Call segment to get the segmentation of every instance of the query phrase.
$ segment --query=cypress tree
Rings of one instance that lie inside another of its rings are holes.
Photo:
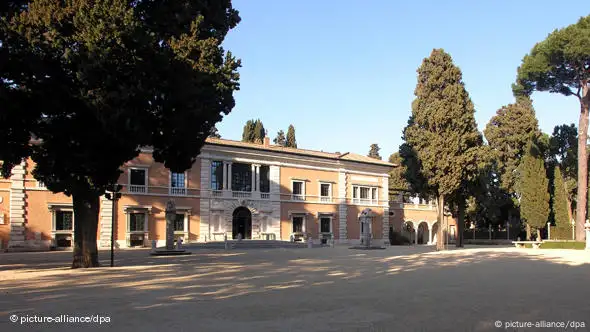
[[[568,231],[570,226],[568,210],[567,193],[562,175],[560,169],[557,165],[554,169],[554,186],[552,203],[552,207],[556,228],[559,229],[559,233],[561,234],[565,233],[566,228]]]
[[[544,162],[536,145],[531,143],[526,150],[527,152],[523,159],[518,171],[519,180],[517,188],[520,198],[520,212],[521,218],[527,223],[527,238],[530,238],[530,230],[537,230],[538,238],[540,240],[540,230],[545,227],[549,216],[549,194],[548,187],[549,181],[546,175]]]
[[[455,196],[458,192],[462,194],[477,177],[485,157],[482,146],[482,135],[478,132],[474,114],[474,106],[465,88],[460,69],[454,65],[451,56],[442,49],[435,49],[428,58],[424,59],[418,70],[418,81],[415,91],[415,99],[412,104],[412,114],[403,134],[404,143],[400,150],[408,168],[407,172],[415,175],[405,177],[411,179],[426,179],[427,185],[423,190],[431,192],[437,197],[437,203],[439,227],[437,249],[443,249],[447,225],[443,215],[446,199]],[[463,220],[458,220],[458,241],[457,245],[461,245],[463,230]],[[459,217],[464,215],[466,197],[462,197],[462,202],[458,202],[461,209]]]
[[[380,149],[378,145],[378,144],[371,144],[369,154],[368,152],[368,157],[381,160],[383,158],[379,155],[379,151]]]
[[[248,120],[244,126],[243,130],[242,141],[245,142],[253,142],[254,140],[254,129],[255,125],[254,120]]]
[[[287,133],[286,142],[285,146],[288,147],[297,148],[297,144],[295,136],[295,129],[293,125],[291,125],[293,124],[289,125]]]
[[[277,145],[281,146],[285,146],[286,144],[286,140],[285,135],[283,130],[279,130],[277,133],[277,135],[274,140],[273,142]]]
[[[254,123],[253,134],[253,142],[257,143],[262,144],[265,136],[265,130],[263,124],[260,120],[261,119],[257,119]]]

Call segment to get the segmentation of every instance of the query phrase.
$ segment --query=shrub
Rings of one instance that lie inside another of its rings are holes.
[[[411,244],[410,240],[405,236],[400,233],[393,230],[393,227],[389,227],[389,240],[391,245],[402,245]]]

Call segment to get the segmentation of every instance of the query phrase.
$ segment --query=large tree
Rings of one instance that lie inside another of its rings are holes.
[[[538,128],[538,124],[532,104],[532,101],[528,98],[518,98],[516,102],[503,107],[499,109],[494,117],[492,117],[484,130],[484,134],[493,153],[493,157],[495,161],[495,171],[499,173],[501,188],[515,196],[515,185],[517,181],[517,175],[516,171],[525,153],[526,147],[529,141],[534,138],[536,141],[541,134]]]
[[[291,123],[288,128],[285,145],[286,147],[297,148],[297,144],[295,134],[295,129],[293,125]]]
[[[396,166],[390,171],[389,176],[389,197],[391,201],[397,200],[401,193],[404,201],[409,197],[410,190],[410,185],[406,179],[406,173],[407,167],[403,165],[403,161],[401,156],[399,152],[394,152],[396,153],[391,154],[388,161]]]
[[[371,144],[370,149],[370,150],[367,156],[372,158],[381,160],[383,158],[379,155],[380,147],[377,145],[379,144]]]
[[[220,139],[221,137],[217,128],[215,127],[217,126],[213,126],[210,131],[209,137],[214,138]]]
[[[2,7],[0,23],[0,108],[0,158],[3,162],[2,175],[8,177],[12,168],[28,156],[37,164],[32,174],[54,192],[72,196],[75,219],[74,249],[72,268],[98,266],[96,239],[100,196],[119,179],[123,163],[138,155],[141,146],[152,146],[154,159],[173,171],[181,172],[191,167],[215,124],[234,107],[233,92],[239,88],[237,70],[241,63],[220,46],[226,35],[241,19],[229,0],[211,1],[135,1],[111,0],[41,1],[25,2],[20,6]]]
[[[578,132],[575,124],[568,125],[564,124],[555,127],[550,142],[550,152],[560,169],[567,193],[568,207],[568,216],[572,216],[575,210],[576,203],[577,183],[577,152]]]
[[[420,174],[406,177],[409,179],[426,179],[426,183],[418,184],[424,191],[433,193],[437,197],[438,220],[439,225],[437,249],[444,249],[444,239],[447,235],[444,214],[445,200],[463,192],[478,175],[483,157],[482,148],[482,135],[478,132],[474,114],[474,106],[465,88],[460,69],[454,65],[451,56],[442,49],[434,49],[429,57],[424,59],[418,70],[418,81],[415,91],[415,99],[412,104],[412,114],[403,134],[404,144],[399,149],[410,174]],[[463,234],[463,223],[460,219],[458,230],[459,237]],[[458,238],[459,246],[462,238]],[[463,202],[468,198],[462,197]]]
[[[554,168],[554,176],[553,187],[552,210],[554,218],[555,225],[561,230],[565,229],[569,229],[570,224],[569,219],[567,193],[561,171],[559,166]]]
[[[519,176],[517,187],[518,194],[520,199],[520,214],[522,219],[526,222],[527,228],[527,238],[530,237],[530,229],[537,230],[537,240],[541,240],[541,235],[540,230],[546,226],[548,220],[550,209],[549,203],[550,199],[549,190],[549,181],[546,175],[545,165],[541,153],[535,144],[530,144],[525,151],[527,151],[518,170]]]
[[[277,135],[274,139],[273,142],[277,145],[281,146],[285,146],[286,144],[286,140],[285,135],[283,130],[279,130],[277,133]]]
[[[529,95],[534,91],[547,91],[551,93],[557,93],[567,96],[575,96],[580,102],[578,145],[578,183],[576,211],[576,239],[581,240],[585,239],[584,225],[586,216],[586,205],[580,202],[586,202],[588,179],[587,141],[590,100],[589,88],[590,72],[590,15],[579,19],[577,23],[561,29],[557,29],[550,33],[546,39],[536,44],[529,54],[525,55],[519,68],[516,82],[513,86],[514,94],[519,95]]]

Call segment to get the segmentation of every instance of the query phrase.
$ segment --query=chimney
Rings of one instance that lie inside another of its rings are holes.
[[[269,147],[270,145],[270,138],[271,137],[265,136],[263,140],[263,146],[265,147]]]

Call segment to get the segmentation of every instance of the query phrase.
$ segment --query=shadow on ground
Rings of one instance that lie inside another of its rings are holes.
[[[393,247],[380,251],[359,251],[339,248],[228,251],[199,251],[190,256],[172,257],[152,257],[145,251],[121,251],[117,253],[116,267],[72,270],[67,268],[71,253],[0,254],[0,330],[31,329],[43,330],[87,327],[82,325],[21,325],[9,323],[8,315],[97,314],[111,316],[111,323],[99,327],[117,330],[140,329],[145,331],[184,330],[221,331],[235,329],[243,331],[345,331],[367,330],[382,331],[480,331],[495,330],[494,321],[537,321],[584,320],[590,310],[590,304],[587,300],[590,271],[590,254],[581,251],[545,250],[520,250],[505,248],[468,249],[437,252],[427,247]],[[109,252],[100,252],[101,264],[108,266]]]

